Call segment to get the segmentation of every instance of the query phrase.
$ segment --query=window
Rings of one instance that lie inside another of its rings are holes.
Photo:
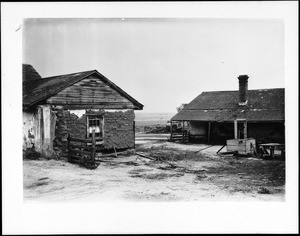
[[[88,116],[87,121],[87,134],[88,138],[91,138],[92,136],[93,130],[95,130],[95,137],[98,138],[102,138],[103,136],[103,117],[101,116]]]

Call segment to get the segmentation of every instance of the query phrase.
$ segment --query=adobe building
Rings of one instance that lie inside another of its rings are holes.
[[[137,101],[124,91],[96,70],[87,71],[44,78],[41,77],[31,65],[23,65],[23,150],[30,148],[48,157],[59,156],[65,156],[67,150],[67,139],[68,135],[78,138],[90,138],[94,129],[97,144],[101,144],[101,150],[107,150],[114,149],[121,150],[135,147],[135,117],[134,110],[143,110],[143,105]]]

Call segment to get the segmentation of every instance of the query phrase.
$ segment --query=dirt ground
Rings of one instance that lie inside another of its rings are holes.
[[[23,165],[24,189],[24,201],[45,201],[49,202],[56,201],[112,201],[116,200],[129,201],[260,201],[285,201],[285,162],[281,160],[265,160],[253,157],[236,157],[232,155],[217,155],[216,153],[221,147],[202,144],[188,144],[172,143],[167,141],[168,135],[159,134],[153,135],[136,134],[136,152],[158,160],[152,160],[136,155],[113,157],[105,157],[96,170],[90,170],[64,161],[48,160],[24,160]]]

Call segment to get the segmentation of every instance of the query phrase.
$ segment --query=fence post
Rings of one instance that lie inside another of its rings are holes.
[[[133,128],[134,142],[134,150],[135,148],[135,121],[133,121]]]
[[[92,133],[92,149],[91,154],[92,164],[95,164],[95,144],[96,146],[95,137],[95,130],[93,130]]]
[[[172,132],[173,134],[172,129],[172,120],[170,120],[170,140],[172,143]]]
[[[67,142],[68,156],[68,161],[69,163],[71,159],[70,156],[70,135],[68,132]]]

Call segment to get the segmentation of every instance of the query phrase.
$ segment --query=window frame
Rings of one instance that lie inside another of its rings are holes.
[[[90,114],[86,115],[86,136],[87,138],[91,138],[91,134],[89,130],[90,130],[90,120],[96,121],[94,126],[96,127],[99,126],[100,132],[99,131],[99,136],[97,135],[95,135],[95,139],[98,140],[102,140],[104,136],[104,115],[94,114]],[[97,125],[97,121],[99,121],[99,125]],[[98,132],[97,133],[98,135]]]

